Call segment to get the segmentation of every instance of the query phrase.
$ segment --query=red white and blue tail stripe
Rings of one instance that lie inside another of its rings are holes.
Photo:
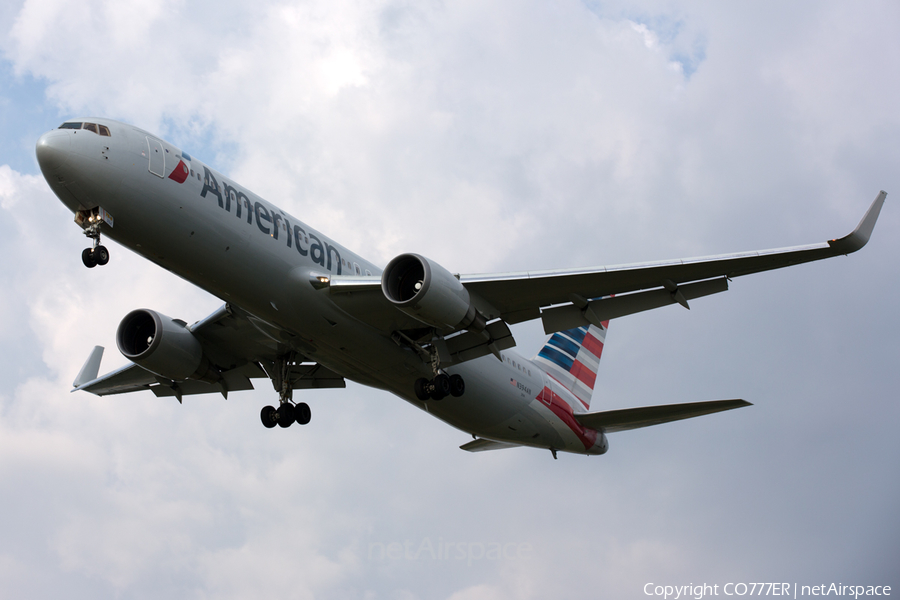
[[[585,410],[589,408],[608,325],[607,321],[602,323],[603,327],[589,326],[558,332],[552,335],[540,351],[533,359],[551,377],[563,387],[573,393]]]

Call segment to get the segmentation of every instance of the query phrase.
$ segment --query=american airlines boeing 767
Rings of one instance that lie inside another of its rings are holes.
[[[470,452],[524,446],[589,455],[602,454],[609,448],[606,434],[742,407],[750,403],[736,399],[591,412],[591,397],[610,319],[672,304],[688,307],[691,299],[726,291],[730,278],[856,252],[867,243],[887,194],[880,192],[855,230],[845,237],[811,245],[697,258],[594,268],[469,275],[455,274],[421,254],[399,254],[382,269],[159,137],[127,124],[103,118],[72,119],[40,137],[36,150],[41,171],[54,193],[70,209],[92,245],[81,253],[84,265],[93,268],[111,260],[102,238],[107,237],[225,301],[223,307],[192,325],[143,307],[124,316],[115,334],[118,348],[131,364],[99,377],[103,347],[96,346],[74,382],[74,389],[104,395],[149,390],[160,398],[253,390],[252,378],[269,378],[278,394],[278,404],[261,409],[262,425],[270,427],[309,423],[310,406],[294,400],[294,390],[344,387],[346,379],[393,393],[475,438],[460,447]],[[539,318],[549,339],[533,358],[518,355],[509,325]]]

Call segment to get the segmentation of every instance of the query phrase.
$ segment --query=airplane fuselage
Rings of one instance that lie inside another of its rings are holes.
[[[585,454],[603,454],[608,447],[604,433],[580,426],[570,415],[582,411],[573,395],[551,380],[541,368],[510,350],[473,360],[445,369],[464,376],[467,391],[461,397],[421,402],[413,392],[415,380],[432,372],[430,366],[408,348],[400,346],[390,336],[345,312],[332,301],[329,291],[312,285],[316,277],[351,274],[380,276],[382,269],[160,138],[132,126],[105,119],[84,119],[108,128],[109,136],[82,129],[55,129],[41,137],[37,155],[47,182],[63,203],[75,213],[101,207],[112,217],[112,225],[102,224],[102,234],[262,321],[275,336],[304,356],[353,381],[389,391],[463,431],[488,439]]]

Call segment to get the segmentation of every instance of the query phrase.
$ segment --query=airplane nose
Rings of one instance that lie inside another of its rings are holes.
[[[36,153],[38,162],[42,172],[46,175],[50,175],[58,170],[68,162],[70,154],[69,150],[70,142],[70,136],[68,131],[62,130],[53,130],[42,135],[39,139],[36,146]]]

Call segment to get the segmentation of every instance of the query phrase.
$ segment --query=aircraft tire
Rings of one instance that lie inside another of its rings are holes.
[[[432,399],[436,400],[440,400],[450,394],[450,378],[444,374],[438,374],[432,382],[433,390],[431,394]]]
[[[95,257],[91,248],[85,248],[82,253],[82,259],[83,263],[86,267],[91,268],[95,267],[97,264]]]
[[[428,400],[430,398],[430,394],[428,388],[429,383],[427,379],[423,378],[419,378],[415,381],[414,388],[415,394],[418,399],[422,401]]]
[[[261,411],[260,415],[262,423],[266,428],[273,428],[277,423],[275,415],[276,411],[275,407],[269,406],[264,406]]]
[[[294,417],[296,421],[299,425],[305,425],[309,423],[311,419],[311,410],[308,404],[304,403],[298,403],[294,408]]]
[[[288,403],[282,403],[280,407],[277,410],[277,422],[280,427],[285,428],[290,427],[294,422],[294,406]]]
[[[105,246],[99,245],[92,253],[97,265],[106,265],[109,261],[109,252]]]
[[[459,397],[463,395],[465,391],[465,383],[463,378],[458,374],[454,374],[449,377],[450,390],[450,394],[454,397]]]

